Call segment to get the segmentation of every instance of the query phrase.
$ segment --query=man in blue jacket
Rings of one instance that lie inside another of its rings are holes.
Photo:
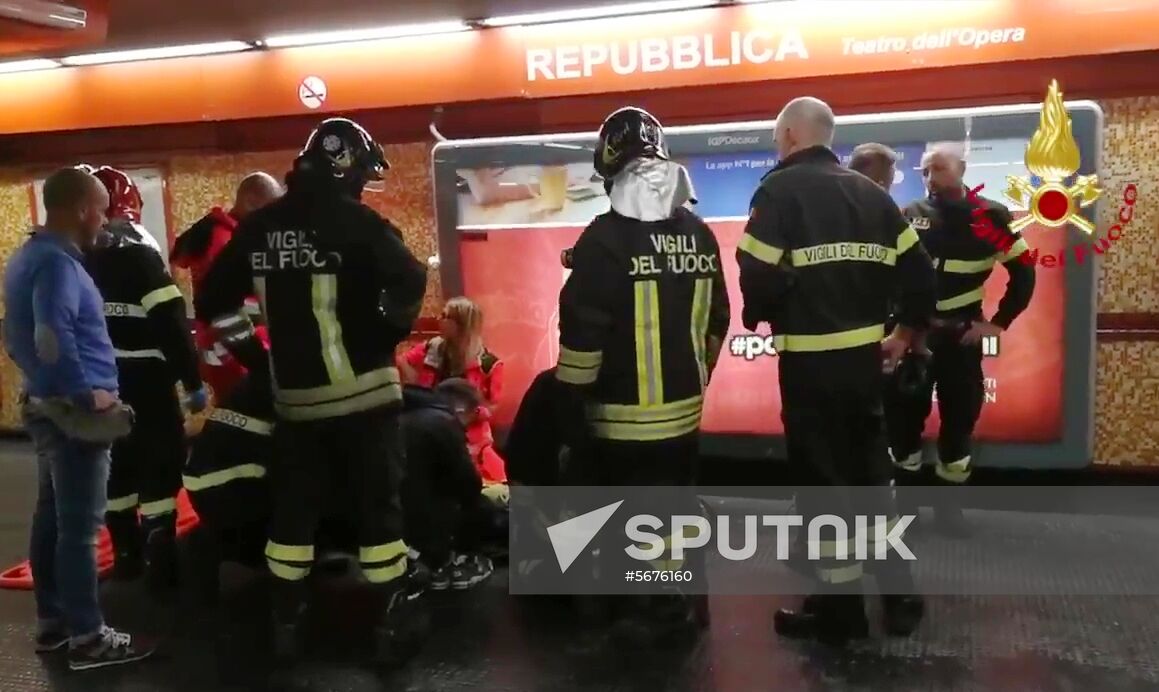
[[[61,428],[61,420],[96,419],[119,410],[116,360],[106,327],[102,297],[82,265],[82,249],[92,243],[105,222],[108,195],[102,184],[86,171],[70,168],[57,171],[46,180],[43,191],[47,220],[10,259],[4,277],[5,308],[4,345],[24,376],[23,416],[25,425],[34,442],[38,461],[38,498],[32,524],[31,557],[38,617],[36,650],[42,654],[67,647],[70,669],[84,670],[132,662],[147,657],[152,651],[135,646],[132,636],[106,627],[97,598],[96,538],[106,509],[106,485],[110,463],[108,442],[85,441]]]

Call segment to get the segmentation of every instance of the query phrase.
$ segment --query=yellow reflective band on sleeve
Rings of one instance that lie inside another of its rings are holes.
[[[971,458],[968,456],[957,461],[946,463],[939,460],[935,468],[936,475],[941,479],[949,483],[960,484],[967,482],[971,474],[971,468],[970,466]]]
[[[169,513],[176,512],[177,508],[176,498],[172,497],[154,501],[140,503],[140,512],[143,517],[154,517]]]
[[[126,496],[112,497],[108,498],[106,509],[107,512],[125,512],[131,510],[136,510],[139,504],[139,495],[135,493]]]
[[[896,246],[896,253],[899,257],[919,242],[919,236],[911,224],[898,235]]]
[[[359,559],[362,564],[370,564],[391,561],[407,553],[407,547],[402,540],[398,540],[389,543],[372,546],[359,547]]]
[[[661,404],[664,400],[661,354],[661,346],[658,283],[654,280],[634,282],[634,298],[636,364],[639,404],[644,405]]]
[[[784,250],[769,244],[763,242],[746,232],[741,238],[737,246],[739,250],[743,251],[757,259],[771,265],[778,265],[784,254]]]
[[[863,568],[862,563],[858,562],[853,564],[836,568],[817,568],[817,576],[821,582],[829,584],[843,584],[852,582],[861,579],[863,575]]]
[[[589,418],[594,434],[601,439],[630,441],[652,441],[675,438],[695,432],[699,429],[703,407],[703,397],[699,396],[675,402],[653,405],[596,404],[589,407]]]
[[[256,479],[264,478],[267,473],[265,466],[257,464],[242,464],[233,467],[212,472],[199,476],[193,476],[183,475],[183,486],[191,492],[203,491],[211,488],[218,487],[237,480]]]
[[[940,312],[950,311],[956,309],[968,306],[983,300],[984,290],[981,286],[971,291],[943,300],[937,301],[936,306],[936,310]]]
[[[287,562],[312,563],[314,559],[315,549],[313,545],[290,545],[280,544],[273,541],[269,541],[266,546],[265,555],[268,559],[283,562]]]
[[[825,334],[803,335],[774,335],[773,339],[775,348],[779,351],[786,352],[814,352],[839,350],[863,346],[881,341],[885,335],[884,323],[861,328]]]
[[[214,408],[208,417],[211,420],[243,431],[262,436],[272,436],[273,427],[272,423],[227,409],[221,408]]]
[[[337,277],[332,274],[318,274],[312,276],[312,307],[314,316],[318,326],[323,359],[331,383],[338,383],[354,379],[354,373],[343,341],[342,328],[336,314],[337,300]]]
[[[942,262],[941,267],[942,271],[949,273],[962,274],[974,274],[987,272],[991,270],[996,260],[1001,255],[995,255],[979,260],[961,260],[947,259]]]
[[[271,559],[267,559],[267,565],[273,575],[278,578],[285,581],[297,582],[305,580],[311,571],[310,567],[295,566],[287,565]]]
[[[406,572],[408,563],[407,557],[405,555],[395,563],[388,566],[377,568],[363,568],[363,573],[368,582],[372,584],[383,584],[388,583],[403,576]]]
[[[1019,238],[1007,251],[996,256],[999,262],[1004,263],[1015,259],[1024,253],[1030,250],[1028,243],[1023,238]]]
[[[275,408],[279,415],[288,420],[313,420],[336,417],[398,402],[403,397],[397,369],[392,366],[375,370],[359,375],[352,380],[314,388],[296,389],[275,389]]]
[[[709,316],[711,311],[712,293],[712,278],[700,278],[695,281],[693,301],[691,311],[691,321],[690,330],[693,349],[697,364],[700,384],[702,393],[707,383],[707,345]]]
[[[871,243],[845,242],[836,242],[817,245],[793,250],[790,255],[793,267],[801,267],[836,262],[867,262],[893,266],[896,262],[897,252],[893,248]]]
[[[141,304],[145,311],[147,312],[157,305],[173,300],[183,298],[181,293],[177,286],[173,284],[157,289],[145,295],[141,300]]]
[[[556,377],[561,382],[577,385],[585,385],[594,383],[597,379],[602,361],[602,351],[585,352],[572,350],[561,345],[557,364]]]

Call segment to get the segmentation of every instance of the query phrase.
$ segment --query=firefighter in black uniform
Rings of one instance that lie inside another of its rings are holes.
[[[274,458],[274,415],[268,364],[263,347],[254,338],[254,343],[232,349],[234,353],[252,352],[260,357],[246,359],[247,374],[230,393],[227,399],[212,409],[201,430],[193,440],[182,478],[183,484],[201,522],[191,538],[199,593],[209,602],[217,601],[218,567],[222,560],[229,560],[257,569],[265,567],[263,556],[270,514],[269,474]]]
[[[922,469],[921,434],[932,404],[932,389],[936,386],[941,423],[938,439],[937,479],[944,484],[959,485],[966,483],[971,474],[971,436],[982,407],[985,392],[982,364],[982,338],[997,338],[1029,304],[1035,284],[1034,264],[1022,261],[1022,255],[1030,249],[1019,233],[1010,232],[1011,213],[1003,204],[969,193],[963,183],[965,167],[960,151],[950,144],[928,150],[921,163],[929,197],[909,204],[904,211],[936,265],[938,282],[936,313],[925,341],[932,352],[929,384],[912,396],[899,394],[886,400],[891,452],[900,475],[916,477]],[[982,316],[983,286],[996,264],[1002,264],[1010,278],[996,312],[987,320]],[[936,525],[949,535],[966,535],[967,529],[952,494],[945,494],[935,507]],[[997,233],[1009,235],[1008,241],[998,244],[975,231],[983,213]],[[899,478],[899,486],[916,480]]]
[[[882,418],[882,376],[907,349],[914,329],[923,327],[933,309],[934,277],[931,262],[893,200],[868,178],[842,167],[830,148],[834,131],[833,113],[825,103],[808,97],[792,100],[777,118],[775,137],[782,161],[764,179],[753,197],[749,221],[738,247],[744,325],[751,330],[760,322],[770,323],[781,362],[779,370],[785,432],[790,461],[809,477],[797,497],[799,510],[807,516],[864,514],[896,517],[890,493],[890,467]],[[779,611],[775,620],[777,631],[788,636],[806,636],[841,643],[868,631],[861,588],[862,563],[823,551],[815,567],[820,587],[801,612]],[[893,562],[898,567],[885,586],[892,592],[886,600],[887,630],[900,634],[913,629],[922,611],[906,564]],[[900,327],[886,339],[885,325],[893,298],[900,294]]]
[[[729,323],[729,305],[721,267],[718,244],[710,228],[685,206],[694,200],[686,169],[670,161],[661,126],[654,116],[638,108],[625,108],[612,113],[601,126],[595,154],[595,170],[605,179],[612,210],[595,218],[580,236],[572,251],[572,271],[560,294],[560,351],[555,377],[568,388],[564,396],[586,405],[586,420],[577,403],[570,413],[561,406],[561,417],[587,422],[580,435],[569,434],[568,447],[580,450],[590,485],[649,485],[690,486],[696,478],[699,431],[706,387]]]
[[[171,278],[160,255],[124,219],[110,214],[110,224],[85,262],[104,299],[106,320],[117,357],[122,399],[135,410],[135,422],[131,434],[113,444],[106,521],[115,551],[114,575],[125,580],[135,578],[145,566],[151,587],[162,588],[174,585],[177,574],[175,544],[177,498],[185,456],[184,419],[176,385],[180,381],[187,395],[190,409],[196,412],[206,408],[207,396],[198,372],[198,360],[183,296]]]
[[[198,319],[209,320],[229,344],[231,332],[252,333],[252,326],[242,311],[247,294],[256,293],[269,334],[276,427],[277,466],[272,480],[273,516],[266,556],[277,585],[274,614],[275,651],[282,659],[295,657],[306,592],[304,581],[314,563],[317,522],[332,500],[354,510],[362,571],[382,600],[376,643],[379,663],[392,663],[405,633],[410,592],[398,494],[402,447],[397,426],[402,391],[394,361],[395,346],[408,334],[418,314],[426,284],[426,268],[403,244],[399,230],[360,201],[363,189],[389,168],[382,149],[361,126],[345,118],[326,119],[313,131],[287,179],[287,195],[245,218],[209,272],[195,301]]]

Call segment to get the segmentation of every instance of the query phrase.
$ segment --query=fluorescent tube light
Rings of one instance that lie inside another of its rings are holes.
[[[184,57],[218,54],[244,51],[253,48],[251,44],[240,41],[225,41],[213,43],[171,46],[70,56],[61,59],[62,63],[69,66],[78,66]]]
[[[607,17],[672,11],[712,6],[718,4],[716,0],[656,0],[652,2],[639,2],[628,4],[555,11],[494,17],[482,19],[479,23],[491,27],[560,22]]]
[[[57,68],[62,66],[58,61],[47,59],[30,59],[5,62],[0,62],[0,74],[5,74],[36,71]]]
[[[39,0],[20,0],[19,2],[13,1],[0,1],[0,17],[51,28],[68,30],[85,29],[87,22],[87,10],[67,5]]]
[[[262,40],[263,44],[271,48],[342,43],[373,40],[452,33],[469,30],[470,28],[464,21],[455,20],[423,24],[399,25],[341,31],[273,36]]]

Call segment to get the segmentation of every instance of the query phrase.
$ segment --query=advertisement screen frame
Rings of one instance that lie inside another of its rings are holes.
[[[1044,443],[978,443],[974,452],[974,463],[984,466],[1042,469],[1083,468],[1093,460],[1097,262],[1088,262],[1044,271],[1065,271],[1064,356],[1062,391],[1062,427],[1060,440]],[[483,167],[558,164],[591,160],[595,141],[595,132],[448,141],[438,143],[431,152],[442,286],[445,296],[462,293],[463,279],[459,249],[457,170]],[[1040,104],[1015,105],[838,116],[835,149],[870,141],[890,142],[987,140],[1018,137],[1029,138],[1039,124]],[[665,128],[673,158],[730,153],[773,152],[773,120]],[[1081,175],[1099,172],[1103,122],[1102,109],[1093,101],[1072,101],[1065,103],[1081,153]],[[782,436],[705,433],[701,444],[705,454],[749,458],[784,458],[784,442]],[[1067,246],[1083,240],[1082,232],[1067,226]],[[1101,201],[1083,211],[1094,222]]]

